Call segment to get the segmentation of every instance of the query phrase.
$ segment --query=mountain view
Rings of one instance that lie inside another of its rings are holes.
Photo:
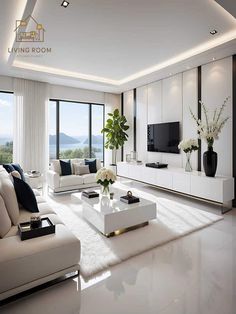
[[[64,133],[61,133],[59,134],[60,138],[60,144],[76,144],[81,142],[79,140]],[[56,143],[56,135],[50,135],[49,137],[49,141],[50,145],[55,145]]]

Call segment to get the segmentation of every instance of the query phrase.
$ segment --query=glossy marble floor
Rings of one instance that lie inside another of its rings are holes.
[[[86,282],[81,278],[70,279],[21,299],[0,308],[0,314],[49,314],[116,314],[120,313],[131,314],[236,314],[236,209],[224,215],[224,220],[216,223],[211,226],[165,245],[130,259],[116,266]],[[220,210],[215,206],[195,201],[155,189],[142,184],[124,180],[123,183],[134,186],[159,196],[165,197],[209,211],[220,214]],[[70,194],[58,196],[61,202],[67,202],[70,198]]]

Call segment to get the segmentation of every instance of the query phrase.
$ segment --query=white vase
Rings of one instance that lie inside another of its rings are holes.
[[[186,160],[185,171],[187,172],[191,172],[192,171],[191,160],[191,152],[187,152],[186,155]]]

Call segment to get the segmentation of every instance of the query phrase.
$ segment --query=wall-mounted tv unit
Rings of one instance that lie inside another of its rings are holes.
[[[170,153],[179,154],[178,144],[179,144],[180,123],[178,122],[172,122],[168,123],[150,124],[147,127],[147,150],[151,152],[163,152]]]

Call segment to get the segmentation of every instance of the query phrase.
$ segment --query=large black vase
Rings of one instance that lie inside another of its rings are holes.
[[[203,163],[204,169],[206,176],[213,177],[215,176],[217,167],[217,162],[218,158],[217,157],[217,153],[213,151],[213,149],[212,147],[208,147],[208,149],[203,155]]]

